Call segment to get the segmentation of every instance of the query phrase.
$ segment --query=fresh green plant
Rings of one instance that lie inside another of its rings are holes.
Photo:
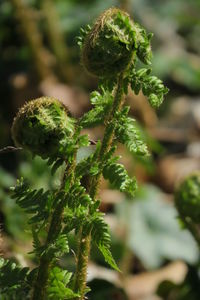
[[[151,105],[156,108],[161,104],[167,91],[161,80],[151,75],[151,68],[137,69],[138,60],[147,65],[151,64],[151,50],[150,41],[153,34],[148,34],[141,26],[131,20],[128,14],[116,8],[111,8],[100,16],[92,27],[88,26],[83,30],[79,41],[82,63],[87,71],[99,77],[99,90],[91,94],[92,109],[77,121],[70,117],[68,111],[58,100],[45,97],[31,101],[21,108],[13,123],[12,132],[15,143],[48,161],[53,173],[62,165],[65,169],[60,188],[55,190],[31,189],[28,183],[23,179],[18,180],[16,185],[13,189],[13,197],[17,202],[30,216],[29,221],[32,226],[34,252],[38,261],[38,266],[31,271],[27,268],[23,269],[7,261],[1,260],[0,289],[3,299],[9,299],[9,293],[16,293],[14,299],[21,299],[22,295],[29,299],[37,300],[46,299],[79,299],[83,300],[87,292],[86,281],[87,267],[91,241],[96,244],[109,265],[119,271],[110,250],[110,236],[108,227],[99,208],[100,202],[97,197],[99,183],[102,175],[110,182],[112,186],[129,195],[134,195],[137,186],[135,178],[131,178],[122,164],[118,163],[119,157],[114,155],[118,142],[124,144],[130,152],[142,157],[149,154],[147,148],[133,119],[128,116],[129,107],[124,105],[124,95],[128,93],[129,84],[137,95],[141,89],[148,98]],[[89,144],[89,137],[81,134],[81,128],[93,127],[100,124],[105,124],[105,130],[103,140],[97,142],[94,152],[78,163],[76,159],[78,149]],[[78,242],[78,249],[76,255],[76,270],[74,275],[61,268],[58,263],[59,258],[64,254],[69,252],[68,235],[74,229]]]
[[[189,175],[180,185],[176,192],[175,197],[175,202],[179,215],[180,219],[183,224],[192,234],[196,240],[199,247],[200,247],[200,235],[199,231],[200,219],[200,172],[196,172],[196,173]]]
[[[195,239],[200,248],[200,234],[199,230],[200,222],[200,172],[198,171],[192,174],[191,174],[185,178],[177,189],[175,195],[175,204],[178,211],[180,221],[184,228],[189,230]],[[188,265],[188,271],[185,278],[183,282],[179,284],[176,284],[170,281],[166,280],[161,283],[158,288],[157,293],[160,296],[164,299],[169,300],[195,300],[199,299],[200,288],[199,263],[199,259],[197,265]]]

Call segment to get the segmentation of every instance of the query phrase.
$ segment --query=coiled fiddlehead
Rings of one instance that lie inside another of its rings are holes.
[[[81,35],[79,38],[79,44],[82,49],[82,55],[81,57],[82,63],[88,72],[94,75],[105,78],[110,77],[114,78],[118,74],[126,70],[129,65],[134,61],[136,55],[145,64],[150,64],[152,56],[150,41],[152,37],[151,33],[147,34],[144,28],[143,28],[138,24],[132,21],[127,13],[117,8],[110,8],[103,13],[97,20],[92,28],[88,25],[85,30],[81,29]]]
[[[189,176],[182,182],[180,186],[177,190],[175,196],[175,200],[177,208],[181,215],[182,216],[189,219],[196,224],[200,224],[200,172],[197,172]]]
[[[188,176],[180,185],[175,194],[175,203],[178,210],[181,221],[182,221],[186,228],[188,228],[193,235],[197,242],[200,248],[200,172],[196,172]]]
[[[57,158],[62,158],[66,156],[67,145],[70,141],[71,136],[72,138],[74,127],[73,121],[68,115],[67,110],[62,103],[57,100],[53,98],[47,97],[43,97],[27,102],[19,111],[17,115],[14,120],[12,127],[12,136],[16,145],[21,147],[32,152],[33,154],[41,156],[43,158],[53,158],[54,156]]]
[[[133,56],[134,49],[136,49],[134,28],[133,25],[133,21],[130,19],[128,14],[116,8],[112,8],[105,11],[97,20],[94,25],[85,38],[83,42],[82,53],[82,62],[85,68],[91,73],[98,76],[114,76],[119,73],[125,70],[131,61]]]

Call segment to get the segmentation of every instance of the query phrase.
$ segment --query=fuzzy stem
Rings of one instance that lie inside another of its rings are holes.
[[[90,243],[91,237],[90,235],[86,236],[84,236],[82,229],[81,229],[79,233],[79,240],[77,258],[77,262],[75,278],[76,278],[74,289],[81,295],[83,295],[80,297],[84,297],[86,284],[87,269],[89,256],[90,248]],[[76,298],[77,300],[81,298]]]
[[[49,274],[53,260],[52,258],[46,257],[46,255],[42,255],[40,259],[40,263],[39,264],[37,277],[34,286],[33,295],[32,300],[42,300],[46,299],[46,292],[49,275]],[[45,248],[58,237],[60,232],[62,228],[63,212],[66,204],[66,200],[64,198],[62,201],[58,202],[58,203],[53,213],[45,245]],[[67,166],[65,170],[60,190],[64,189],[66,180],[69,180],[70,185],[71,185],[74,179],[74,175],[75,163],[76,151],[74,154],[73,160],[70,165],[70,168],[67,164]]]
[[[117,112],[119,111],[123,103],[123,73],[121,73],[118,78],[118,80],[113,103],[112,110],[111,110],[107,121],[104,135],[99,154],[97,160],[100,164],[104,162],[104,155],[109,151],[113,141],[115,128],[115,122],[113,122]],[[79,293],[80,297],[76,298],[76,300],[83,300],[84,298],[86,285],[87,273],[87,266],[89,257],[91,237],[90,235],[85,236],[81,228],[80,232],[78,252],[77,257],[77,265],[75,277],[75,292]],[[92,199],[95,200],[96,195],[98,191],[98,187],[100,182],[101,174],[98,174],[96,177],[89,177],[88,192]]]
[[[120,109],[123,103],[123,73],[121,73],[118,79],[117,86],[114,98],[112,109],[106,123],[106,127],[101,147],[98,158],[96,159],[101,163],[104,159],[104,155],[109,151],[113,141],[115,126],[115,116],[116,114]],[[100,181],[101,173],[99,173],[99,174],[95,176],[90,178],[90,195],[92,199],[95,199]]]

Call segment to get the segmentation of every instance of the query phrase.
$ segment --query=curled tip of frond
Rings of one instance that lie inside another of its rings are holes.
[[[103,77],[103,78],[115,76],[129,67],[131,62],[135,60],[136,56],[145,64],[151,64],[152,55],[151,48],[151,43],[152,33],[147,34],[147,33],[143,27],[133,21],[127,13],[117,8],[110,8],[102,13],[97,19],[92,28],[88,25],[86,28],[81,30],[81,34],[78,40],[82,53],[82,63],[88,72],[97,76]]]
[[[185,218],[189,218],[193,223],[200,224],[200,171],[196,172],[191,174],[187,177],[184,180],[180,185],[177,190],[175,194],[175,198],[176,206],[179,212],[181,217]]]
[[[85,38],[83,43],[82,52],[82,62],[88,72],[98,76],[113,76],[113,74],[117,74],[125,70],[130,63],[133,56],[135,43],[134,38],[135,38],[133,30],[134,25],[128,14],[117,8],[110,8],[100,15],[91,29]]]
[[[16,145],[30,151],[34,154],[39,155],[44,158],[48,158],[53,156],[60,157],[62,156],[64,140],[72,135],[74,127],[73,122],[68,116],[67,112],[67,108],[58,100],[54,98],[48,97],[42,97],[37,99],[27,102],[19,111],[14,119],[11,131],[13,139]]]

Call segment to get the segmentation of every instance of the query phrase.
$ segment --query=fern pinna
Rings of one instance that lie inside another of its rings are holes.
[[[86,281],[87,267],[91,241],[96,244],[110,266],[119,271],[110,250],[110,236],[108,227],[99,208],[100,202],[97,197],[99,183],[102,175],[113,187],[127,194],[133,195],[137,187],[136,179],[130,177],[123,165],[118,162],[119,157],[114,154],[118,143],[123,143],[132,154],[143,157],[149,154],[140,132],[133,119],[128,116],[129,107],[124,104],[124,97],[128,92],[129,85],[137,95],[141,89],[153,107],[158,107],[162,102],[167,90],[160,79],[150,75],[152,69],[148,68],[137,69],[139,61],[148,66],[151,64],[151,50],[150,41],[153,34],[149,34],[138,24],[133,22],[128,14],[116,8],[111,8],[103,13],[93,25],[81,30],[81,35],[78,40],[81,50],[81,59],[83,67],[90,73],[99,77],[99,84],[98,91],[91,92],[91,99],[92,109],[78,120],[74,120],[69,114],[68,110],[56,99],[44,97],[29,102],[22,107],[14,121],[12,129],[13,138],[16,144],[47,160],[54,173],[60,166],[64,166],[64,172],[59,189],[50,191],[38,190],[32,190],[24,179],[20,179],[12,190],[13,197],[17,202],[30,216],[29,221],[32,227],[34,252],[38,261],[38,266],[32,270],[20,268],[1,259],[0,292],[5,299],[14,299],[8,296],[12,291],[16,294],[15,299],[23,294],[28,299],[84,299],[87,292]],[[76,158],[78,149],[89,144],[89,137],[81,134],[81,129],[97,126],[102,123],[105,127],[103,140],[97,142],[95,150],[87,157],[78,163]],[[78,243],[75,275],[59,267],[58,260],[63,254],[69,252],[68,234],[74,230]]]

